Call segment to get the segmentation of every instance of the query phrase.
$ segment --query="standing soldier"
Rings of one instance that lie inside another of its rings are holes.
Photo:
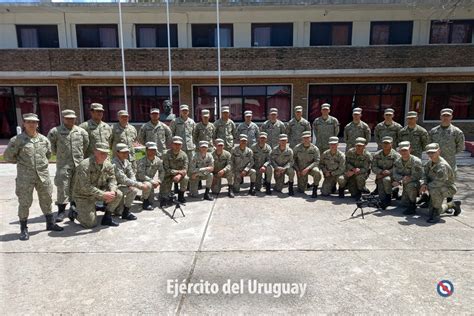
[[[184,196],[188,183],[187,171],[189,166],[188,157],[185,152],[181,150],[183,142],[182,138],[178,136],[173,136],[172,145],[171,149],[167,151],[163,157],[163,165],[165,174],[164,176],[161,195],[164,197],[161,201],[161,207],[167,202],[165,200],[171,192],[172,183],[180,184],[178,195],[178,202],[183,203],[187,202]]]
[[[47,137],[37,132],[39,119],[35,113],[23,114],[24,127],[24,131],[11,139],[4,153],[4,159],[8,162],[17,164],[16,193],[19,202],[18,213],[20,224],[20,240],[28,240],[29,236],[27,222],[29,214],[29,210],[33,201],[33,190],[36,189],[38,195],[40,207],[46,219],[46,229],[50,231],[62,231],[63,228],[54,223],[52,208],[52,193],[53,187],[50,180],[48,168],[48,161],[51,156],[51,144]]]
[[[143,210],[153,210],[154,208],[153,201],[154,203],[154,190],[159,188],[164,176],[163,162],[157,155],[158,148],[155,142],[146,142],[146,154],[144,158],[138,160],[137,165],[137,180],[148,184],[151,189],[143,192],[142,199],[143,202],[142,205]]]
[[[288,196],[294,196],[293,185],[295,171],[293,167],[294,161],[293,153],[292,149],[287,146],[288,138],[286,134],[280,134],[279,139],[279,145],[273,148],[271,155],[271,163],[274,170],[275,184],[274,190],[281,193],[284,183],[285,174],[289,177],[288,188],[289,191]]]
[[[286,128],[284,123],[278,119],[278,110],[275,108],[271,108],[270,111],[269,118],[260,128],[261,131],[267,133],[268,137],[267,142],[272,149],[279,144],[279,138],[280,134],[286,134]]]
[[[92,103],[90,107],[90,111],[91,119],[79,125],[79,127],[85,129],[89,136],[89,146],[87,151],[85,157],[90,157],[93,153],[95,148],[96,143],[104,143],[109,144],[112,133],[112,128],[106,123],[102,121],[103,116],[104,112],[103,105],[99,103]]]
[[[322,172],[324,176],[324,179],[321,190],[321,194],[324,196],[330,195],[337,183],[339,186],[339,197],[342,198],[344,197],[344,183],[345,161],[345,154],[338,150],[338,146],[339,140],[337,136],[333,136],[329,138],[329,144],[330,148],[324,152],[321,156],[320,167]]]
[[[224,149],[228,151],[232,151],[234,143],[234,136],[236,131],[236,127],[234,122],[230,118],[230,111],[228,106],[223,106],[221,109],[221,117],[214,123],[215,129],[214,139],[220,138],[220,139],[224,140],[225,145]]]
[[[385,136],[382,140],[383,146],[381,150],[374,154],[372,164],[372,171],[376,177],[375,181],[378,189],[378,194],[381,200],[381,208],[386,209],[390,205],[392,196],[392,183],[394,182],[393,175],[393,170],[395,162],[399,157],[399,155],[392,147],[393,138],[389,136]]]
[[[398,144],[398,135],[402,127],[399,123],[393,121],[394,114],[394,110],[391,108],[387,108],[384,112],[384,121],[377,124],[374,130],[374,137],[376,142],[378,146],[378,150],[382,149],[383,145],[383,138],[386,136],[392,137],[393,141],[393,144]]]
[[[203,199],[210,201],[214,200],[212,196],[209,193],[213,179],[214,161],[211,153],[208,152],[209,145],[207,141],[199,141],[199,152],[195,154],[191,162],[190,168],[190,197],[198,197],[198,183],[201,179],[206,181],[206,186],[204,195]]]
[[[256,195],[254,188],[255,188],[256,174],[255,169],[252,168],[254,165],[253,153],[251,149],[247,147],[247,142],[248,138],[246,134],[241,134],[239,140],[239,146],[234,147],[232,151],[231,158],[231,168],[234,175],[234,184],[233,188],[235,193],[238,193],[240,190],[240,185],[243,181],[244,177],[249,176],[251,181],[250,184],[249,195]]]
[[[317,195],[317,191],[321,177],[321,173],[319,168],[320,160],[320,154],[319,150],[315,145],[311,143],[311,131],[306,131],[302,133],[302,142],[295,147],[293,155],[294,157],[294,166],[296,171],[297,177],[298,192],[304,193],[308,184],[308,175],[311,175],[313,178],[313,188],[311,197],[316,199]]]
[[[418,115],[416,111],[411,111],[407,113],[406,120],[407,125],[400,130],[398,138],[399,142],[405,141],[409,141],[411,145],[412,154],[421,159],[422,157],[422,153],[429,140],[428,132],[422,127],[417,124],[417,117]]]
[[[54,182],[57,187],[57,199],[56,203],[58,208],[58,213],[56,218],[56,222],[62,222],[66,215],[66,208],[68,201],[70,204],[70,208],[75,209],[75,203],[72,199],[72,189],[74,173],[76,168],[83,159],[89,145],[89,136],[85,130],[75,125],[76,116],[74,110],[62,110],[63,124],[50,130],[48,137],[51,143],[52,153],[57,155],[56,174]]]
[[[262,185],[263,175],[265,175],[265,189],[267,195],[271,195],[271,181],[273,174],[273,169],[271,165],[270,158],[271,153],[272,149],[267,143],[267,133],[263,132],[260,132],[259,135],[258,143],[254,144],[251,148],[253,152],[254,162],[254,168],[256,171],[256,190],[260,192]]]
[[[109,147],[109,143],[96,143],[94,149],[93,155],[80,163],[76,170],[75,178],[73,189],[73,197],[77,205],[77,211],[70,210],[68,217],[73,222],[76,218],[82,226],[86,228],[94,228],[97,224],[96,203],[104,204],[105,208],[105,212],[100,225],[109,226],[118,226],[119,224],[113,220],[112,214],[119,205],[123,196],[122,192],[118,189],[114,169],[114,167],[108,159]]]
[[[228,195],[230,198],[234,198],[233,189],[233,172],[231,166],[231,154],[224,149],[224,140],[220,139],[216,139],[215,143],[216,145],[216,149],[213,153],[214,166],[213,173],[213,182],[211,188],[212,193],[219,195],[221,188],[222,178],[226,177],[228,186]]]
[[[340,125],[338,119],[330,115],[330,104],[326,103],[321,105],[321,114],[323,115],[315,119],[313,123],[313,129],[316,139],[316,145],[319,149],[320,153],[324,153],[329,147],[329,137],[338,137]]]
[[[423,168],[421,160],[417,157],[410,154],[411,149],[410,144],[407,140],[403,142],[399,143],[399,151],[400,157],[396,159],[393,170],[394,186],[403,185],[402,198],[402,203],[406,205],[407,207],[403,214],[408,215],[414,215],[416,212],[416,200],[420,186],[420,181],[423,175]]]
[[[371,135],[371,131],[369,127],[366,123],[361,120],[362,112],[361,108],[357,107],[352,110],[353,121],[346,125],[344,132],[344,139],[346,143],[346,153],[355,146],[356,138],[364,138],[366,141],[366,145],[370,139]]]
[[[170,145],[171,144],[172,134],[170,129],[167,125],[160,121],[160,110],[157,108],[152,108],[150,112],[150,120],[141,127],[138,134],[138,141],[143,145],[149,142],[154,142],[157,146],[157,156],[161,157]]]
[[[177,136],[181,137],[182,141],[182,150],[187,156],[188,160],[187,165],[188,165],[192,158],[195,147],[193,140],[193,135],[195,127],[195,122],[189,117],[189,106],[184,104],[180,106],[180,116],[171,121],[170,126],[171,131],[173,136]]]
[[[115,174],[119,189],[122,191],[123,195],[119,206],[115,210],[116,215],[122,216],[122,219],[131,220],[137,220],[136,216],[131,213],[130,209],[133,202],[138,193],[137,188],[145,192],[149,191],[150,187],[146,184],[138,181],[136,179],[135,173],[129,160],[129,153],[130,151],[127,144],[119,143],[115,147],[115,156],[112,162],[114,166]]]
[[[289,121],[287,131],[290,146],[292,149],[301,142],[303,132],[307,131],[311,131],[311,125],[307,120],[302,117],[303,110],[303,106],[295,106],[295,117]],[[311,132],[310,135],[311,138]]]
[[[202,140],[208,142],[208,151],[211,152],[214,150],[213,142],[213,138],[215,133],[215,127],[213,123],[209,122],[210,115],[210,111],[207,109],[203,109],[201,112],[201,121],[196,126],[193,133],[193,139],[194,143],[197,147]],[[199,148],[196,148],[196,151],[199,151]]]
[[[355,197],[358,201],[361,197],[361,193],[365,191],[366,181],[370,173],[372,158],[371,154],[365,149],[367,142],[365,138],[359,137],[355,141],[355,148],[351,148],[346,154],[346,171],[344,175],[344,180],[343,187],[347,186],[352,197]]]
[[[423,193],[428,192],[430,197],[429,202],[430,217],[426,222],[433,223],[438,223],[440,220],[440,214],[444,213],[447,209],[454,209],[454,216],[458,216],[461,212],[461,201],[452,201],[448,203],[443,203],[446,198],[454,196],[457,190],[454,181],[454,173],[452,169],[445,159],[440,156],[440,146],[436,143],[432,143],[426,146],[426,150],[430,160],[424,165],[424,173],[420,190]]]
[[[112,131],[112,135],[110,141],[110,145],[115,157],[117,153],[115,146],[119,143],[126,144],[129,150],[129,155],[128,159],[131,163],[133,170],[136,171],[135,150],[134,145],[137,141],[137,136],[138,134],[136,129],[133,125],[129,124],[129,116],[128,112],[124,110],[120,110],[117,114],[119,122],[113,125]]]
[[[251,111],[244,111],[245,121],[239,124],[237,128],[236,135],[239,135],[244,134],[248,136],[248,147],[252,147],[257,141],[259,133],[259,128],[256,123],[252,122],[252,118],[253,112]]]

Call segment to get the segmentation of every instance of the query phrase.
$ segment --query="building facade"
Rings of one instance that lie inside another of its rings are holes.
[[[310,122],[319,115],[321,103],[332,103],[332,113],[344,125],[351,120],[351,109],[356,106],[364,108],[363,118],[372,128],[382,119],[384,108],[395,108],[395,119],[401,123],[407,110],[417,110],[420,115],[420,123],[428,128],[436,124],[441,107],[454,108],[456,125],[460,126],[470,138],[474,138],[474,48],[473,43],[474,5],[470,3],[451,8],[441,8],[438,1],[371,0],[363,1],[297,1],[234,1],[222,1],[220,9],[220,32],[222,83],[221,95],[222,105],[229,105],[235,121],[243,121],[243,111],[252,110],[256,122],[264,122],[271,107],[278,107],[281,120],[288,121],[295,106],[302,105]],[[4,3],[0,3],[0,128],[0,138],[12,137],[21,123],[21,113],[36,112],[41,116],[41,131],[45,133],[60,122],[60,110],[73,109],[80,114],[81,121],[88,119],[90,103],[97,102],[104,104],[106,122],[117,121],[116,112],[124,107],[119,18],[117,4],[111,3]],[[200,109],[207,108],[217,117],[219,104],[217,84],[216,13],[214,4],[204,1],[170,1],[170,37],[174,109],[176,114],[180,103],[190,104],[193,118],[199,122]],[[169,96],[166,11],[164,3],[123,3],[123,44],[125,51],[128,104],[132,122],[139,124],[147,121],[150,108],[162,105]]]

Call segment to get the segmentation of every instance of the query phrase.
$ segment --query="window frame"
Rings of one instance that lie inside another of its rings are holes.
[[[459,45],[463,45],[470,44],[474,43],[473,40],[474,19],[461,19],[459,20],[452,20],[448,21],[436,20],[432,20],[430,21],[430,25],[429,44],[432,45],[446,45],[450,44]],[[470,42],[464,43],[452,43],[452,37],[453,27],[451,27],[455,24],[464,24],[468,21],[471,25],[470,35],[469,36]],[[446,43],[433,43],[432,39],[433,31],[433,25],[436,24],[444,24],[444,23],[448,24],[449,28],[448,38],[448,42]]]
[[[116,24],[75,24],[76,36],[76,44],[77,48],[119,48],[120,46],[119,38],[118,33],[118,25]],[[88,28],[90,29],[95,28],[98,34],[97,33],[99,44],[98,46],[83,46],[79,45],[79,41],[78,34],[79,31],[78,28]],[[101,27],[106,28],[114,28],[115,31],[115,35],[117,46],[113,47],[109,47],[101,46],[100,44],[101,40],[100,35],[100,31],[99,31]]]
[[[310,41],[309,45],[310,47],[333,46],[352,46],[353,24],[353,22],[311,22],[310,25]],[[321,45],[313,44],[313,26],[317,26],[315,25],[329,25],[331,28],[331,44],[325,44]],[[341,45],[337,45],[333,44],[332,32],[333,26],[338,26],[336,25],[343,26],[348,26],[349,31],[347,40],[348,44]]]
[[[294,23],[292,22],[277,22],[273,23],[251,23],[251,47],[294,47]],[[255,28],[260,27],[270,27],[270,42],[272,39],[272,34],[273,30],[272,26],[276,26],[277,25],[287,25],[291,27],[291,33],[290,31],[291,36],[290,40],[291,44],[282,46],[280,45],[273,45],[271,42],[269,46],[266,46],[254,45],[255,41],[255,36],[254,32]]]
[[[196,46],[195,37],[195,31],[194,27],[206,27],[210,28],[213,27],[214,35],[217,31],[217,23],[192,23],[191,26],[191,47],[194,48],[213,48],[217,47],[217,43],[214,44],[216,45],[210,46]],[[224,46],[226,47],[221,46],[221,48],[230,48],[234,47],[234,27],[233,23],[220,23],[220,30],[224,28],[230,28],[231,40],[231,45],[229,46]]]
[[[143,23],[139,24],[135,24],[135,38],[136,36],[135,44],[137,48],[167,48],[168,46],[167,41],[164,46],[156,46],[152,47],[140,46],[140,38],[139,34],[141,28],[155,28],[156,32],[156,41],[158,45],[159,43],[159,29],[163,27],[166,29],[167,25],[162,23],[152,24]],[[170,24],[170,47],[173,48],[177,48],[178,46],[178,34],[177,25],[176,23],[174,24]],[[175,43],[177,45],[172,45]]]
[[[28,49],[37,48],[60,48],[59,35],[58,25],[56,24],[30,24],[32,25],[26,24],[17,24],[15,25],[16,31],[18,48],[24,48]],[[35,28],[36,30],[36,34],[38,42],[38,47],[24,47],[22,41],[21,33],[21,29],[26,29],[29,28]],[[41,28],[42,30],[46,29],[47,28],[54,28],[57,44],[57,46],[48,46],[42,45],[41,41],[41,37],[39,33]]]
[[[413,45],[413,20],[402,20],[400,21],[371,21],[370,28],[370,38],[369,45],[372,46],[394,45]],[[406,23],[410,24],[411,31],[410,34],[410,39],[409,43],[403,43],[401,44],[397,43],[393,43],[391,42],[392,36],[392,27],[396,24],[400,24],[402,23]],[[379,25],[385,25],[383,24],[388,24],[389,28],[389,34],[388,43],[384,44],[374,44],[373,42],[373,38],[374,26]]]

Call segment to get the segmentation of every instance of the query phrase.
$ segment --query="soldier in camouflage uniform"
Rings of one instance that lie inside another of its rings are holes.
[[[243,134],[239,138],[239,146],[234,147],[231,154],[231,168],[234,175],[234,182],[233,191],[236,193],[240,191],[240,185],[244,177],[249,176],[251,182],[250,184],[249,195],[256,195],[255,190],[256,172],[253,168],[254,164],[253,153],[251,149],[247,147],[247,135]]]
[[[192,119],[188,117],[189,113],[189,106],[184,104],[180,106],[180,116],[171,121],[170,126],[171,131],[173,136],[177,136],[181,137],[182,141],[182,151],[184,151],[187,156],[188,160],[187,164],[189,167],[189,163],[192,159],[195,148],[193,140],[193,135],[196,123]]]
[[[313,188],[311,198],[317,198],[317,191],[321,177],[321,173],[319,168],[320,160],[320,154],[319,150],[315,145],[311,143],[311,131],[306,131],[302,133],[302,142],[293,149],[294,163],[294,167],[297,177],[298,192],[304,193],[308,184],[308,177],[310,174],[313,178]]]
[[[211,154],[214,149],[213,143],[213,139],[215,132],[215,127],[213,123],[209,122],[210,112],[208,109],[203,109],[201,112],[201,121],[196,126],[193,133],[193,140],[196,147],[197,153],[199,150],[198,146],[201,141],[205,141],[209,143],[208,150]]]
[[[214,123],[215,129],[214,139],[220,138],[220,139],[224,140],[225,145],[224,149],[228,151],[232,151],[234,144],[234,138],[236,131],[236,127],[234,122],[230,118],[230,110],[228,106],[223,106],[221,109],[221,117]]]
[[[354,108],[352,112],[353,121],[346,125],[344,132],[344,139],[346,143],[346,153],[355,146],[356,138],[362,138],[366,139],[366,142],[370,141],[371,133],[370,127],[366,123],[361,120],[362,112],[362,108]]]
[[[165,173],[161,189],[162,201],[162,205],[164,205],[165,200],[171,192],[172,183],[176,183],[180,186],[178,194],[178,202],[183,203],[187,202],[184,196],[188,183],[189,179],[187,175],[187,171],[189,166],[188,157],[185,152],[181,150],[183,142],[182,138],[178,136],[173,136],[172,145],[171,149],[167,151],[163,157],[163,166]]]
[[[119,122],[113,125],[112,131],[112,135],[110,139],[110,145],[115,157],[117,153],[116,148],[117,143],[127,144],[129,151],[129,157],[128,159],[132,165],[133,170],[136,172],[136,164],[134,143],[136,143],[138,134],[136,129],[133,125],[129,124],[129,116],[128,112],[124,110],[120,110],[117,114]]]
[[[48,137],[51,143],[52,154],[57,155],[56,174],[54,181],[57,188],[57,199],[56,203],[58,208],[58,213],[56,218],[56,222],[62,222],[66,215],[66,207],[68,202],[70,202],[70,208],[75,209],[75,203],[72,199],[72,187],[75,170],[79,163],[84,159],[84,155],[88,148],[89,144],[89,136],[85,130],[75,125],[76,116],[74,110],[62,110],[63,124],[50,130]]]
[[[287,129],[287,133],[289,140],[290,147],[293,149],[301,142],[302,134],[306,131],[310,131],[310,138],[311,136],[311,126],[309,122],[302,117],[303,111],[303,106],[295,106],[295,117],[289,121]]]
[[[384,112],[384,121],[377,124],[374,130],[374,135],[375,141],[378,146],[378,150],[382,149],[383,145],[382,139],[386,136],[392,137],[393,141],[393,144],[398,144],[398,135],[402,127],[399,123],[393,121],[394,114],[394,110],[391,108],[387,108]]]
[[[136,176],[130,161],[129,160],[129,149],[127,144],[119,143],[115,147],[115,156],[112,161],[114,167],[118,188],[122,191],[123,195],[119,206],[114,211],[115,215],[121,215],[124,220],[137,220],[136,216],[131,213],[130,209],[133,202],[138,193],[138,189],[144,192],[150,191],[151,187],[148,184],[137,181]]]
[[[208,152],[209,145],[207,141],[199,141],[199,152],[195,154],[191,162],[190,171],[190,197],[198,197],[198,182],[205,179],[206,183],[205,191],[203,199],[210,201],[214,200],[212,196],[209,193],[213,180],[214,160],[211,153]]]
[[[248,136],[248,147],[252,147],[257,141],[259,133],[259,128],[256,123],[252,122],[252,118],[253,112],[251,111],[245,111],[244,113],[245,121],[239,124],[236,131],[236,135],[239,135],[244,134]]]
[[[233,189],[233,173],[231,167],[231,154],[224,149],[224,140],[220,139],[215,140],[216,149],[213,153],[214,166],[213,173],[213,182],[211,188],[212,193],[216,194],[216,195],[220,193],[221,187],[222,178],[226,177],[228,186],[228,195],[230,198],[234,198]]]
[[[160,121],[160,110],[157,108],[152,108],[150,112],[150,120],[141,127],[138,134],[138,140],[142,145],[146,145],[146,143],[151,142],[156,143],[158,149],[157,152],[157,156],[161,157],[171,144],[172,134],[170,129],[167,125]]]
[[[142,197],[142,208],[145,210],[153,210],[154,208],[153,201],[154,203],[154,198],[155,190],[159,188],[162,182],[164,175],[163,162],[157,155],[158,148],[155,142],[146,142],[146,155],[142,159],[138,160],[137,165],[137,172],[136,176],[137,180],[146,183],[150,188],[150,190],[144,191]]]
[[[457,190],[454,182],[455,178],[454,173],[452,169],[445,159],[440,156],[440,148],[438,143],[431,143],[425,148],[430,159],[424,166],[424,172],[422,180],[422,184],[420,189],[421,193],[428,192],[430,197],[429,202],[430,217],[427,222],[432,223],[436,223],[440,221],[440,214],[444,213],[447,209],[454,209],[454,216],[458,216],[461,212],[461,201],[452,201],[448,203],[443,203],[446,198],[454,196]]]
[[[314,134],[316,138],[316,145],[319,149],[321,154],[325,152],[325,151],[329,149],[329,137],[338,137],[340,125],[338,120],[334,117],[329,115],[330,111],[330,104],[325,103],[321,105],[321,114],[323,115],[315,119],[313,123],[313,128]]]
[[[420,186],[420,181],[423,175],[423,168],[421,160],[417,157],[410,154],[411,150],[410,144],[407,140],[403,142],[399,143],[399,152],[400,156],[395,161],[393,169],[393,186],[403,185],[402,201],[407,207],[403,214],[408,215],[414,215],[416,212],[416,200]]]
[[[360,137],[355,140],[355,148],[351,148],[346,154],[346,171],[344,175],[344,181],[342,184],[343,187],[347,187],[352,196],[359,200],[364,189],[366,184],[366,181],[370,173],[371,164],[372,160],[372,155],[365,149],[367,141],[365,138]]]
[[[279,134],[286,134],[286,127],[284,123],[278,119],[278,111],[275,107],[270,109],[269,119],[260,127],[260,131],[267,133],[268,137],[267,142],[269,146],[273,149],[274,147],[278,146],[279,142]]]
[[[295,171],[293,167],[294,161],[293,153],[292,149],[287,146],[288,138],[286,134],[280,134],[279,139],[279,145],[273,148],[271,155],[271,164],[274,170],[275,184],[274,191],[281,192],[284,184],[285,174],[289,177],[288,187],[289,191],[289,196],[294,196],[293,185]]]
[[[417,118],[418,114],[414,111],[407,112],[406,119],[407,125],[400,130],[398,137],[398,142],[406,141],[410,142],[413,155],[421,159],[422,157],[422,153],[429,140],[428,132],[422,127],[417,124]]]
[[[338,146],[339,140],[337,136],[333,136],[329,138],[329,144],[330,148],[324,152],[321,156],[320,164],[320,168],[324,176],[324,180],[322,185],[321,192],[322,196],[327,196],[331,194],[337,183],[339,186],[339,197],[342,198],[344,197],[344,183],[345,161],[345,154],[338,150]]]
[[[112,133],[112,128],[106,123],[102,121],[103,116],[104,112],[103,105],[99,103],[92,103],[90,108],[91,119],[79,125],[79,127],[85,129],[89,136],[89,146],[85,155],[85,157],[90,157],[94,152],[95,147],[96,143],[105,143],[109,144]]]
[[[38,133],[37,131],[39,119],[35,113],[23,114],[24,127],[24,131],[11,139],[4,153],[4,159],[8,162],[17,164],[16,193],[19,202],[18,213],[20,224],[20,240],[28,240],[29,236],[27,222],[29,214],[29,210],[33,201],[33,190],[36,189],[38,195],[40,207],[46,219],[46,229],[52,231],[62,231],[63,228],[55,224],[52,211],[52,192],[53,188],[50,180],[48,168],[48,161],[51,156],[51,145],[47,137]]]
[[[254,144],[251,148],[253,153],[254,161],[254,168],[256,171],[256,190],[260,192],[262,185],[263,175],[265,175],[265,189],[267,195],[271,195],[271,181],[273,174],[273,168],[270,162],[270,156],[272,149],[267,143],[267,133],[263,132],[259,132],[259,138],[258,143]]]
[[[68,215],[71,221],[77,219],[82,226],[86,228],[91,228],[97,225],[96,203],[104,207],[105,212],[100,225],[109,226],[118,226],[119,224],[112,219],[112,214],[119,205],[123,196],[122,192],[118,189],[115,174],[114,167],[108,159],[109,147],[109,143],[96,143],[94,149],[93,156],[83,160],[76,169],[76,174],[73,189],[73,197],[77,205],[77,212],[71,209]]]
[[[383,145],[382,149],[375,153],[373,157],[372,164],[372,171],[375,175],[376,179],[375,180],[378,190],[378,194],[381,200],[381,208],[385,209],[389,206],[391,202],[392,192],[392,183],[394,182],[393,175],[393,170],[395,162],[399,157],[399,155],[392,147],[393,138],[389,136],[385,136],[382,140]]]

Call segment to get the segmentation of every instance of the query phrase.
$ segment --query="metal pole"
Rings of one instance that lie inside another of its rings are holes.
[[[128,107],[127,90],[126,75],[125,64],[124,47],[123,38],[122,15],[121,4],[120,0],[118,0],[119,16],[119,22],[120,42],[121,52],[122,70],[123,84],[125,107],[125,109],[128,113]]]
[[[219,0],[216,0],[216,7],[217,33],[217,48],[218,78],[218,102],[219,116],[221,112],[222,103],[221,90],[221,64],[220,43],[220,21],[219,4]]]
[[[170,27],[169,6],[169,0],[166,0],[166,6],[167,26],[167,41],[168,57],[169,87],[169,95],[170,95],[169,99],[171,103],[171,107],[173,103],[172,82],[172,67],[171,56],[170,35]]]

